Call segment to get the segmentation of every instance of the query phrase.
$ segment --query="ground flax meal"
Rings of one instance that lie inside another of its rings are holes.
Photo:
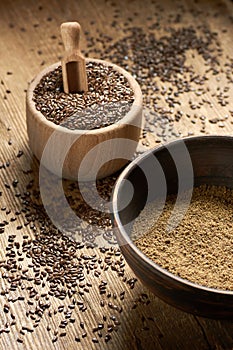
[[[152,202],[145,207],[135,222],[132,235],[138,248],[151,259],[170,272],[185,279],[201,285],[219,289],[229,290],[233,290],[233,276],[232,272],[233,264],[233,190],[227,188],[222,186],[211,186],[203,185],[194,189],[191,202],[185,215],[177,227],[170,232],[167,228],[168,220],[172,212],[176,197],[173,195],[168,196],[163,210],[158,220],[151,225],[153,216],[155,217],[157,208],[156,201]]]

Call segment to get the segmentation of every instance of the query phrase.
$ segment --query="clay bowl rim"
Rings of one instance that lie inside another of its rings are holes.
[[[125,125],[132,125],[137,127],[141,127],[134,122],[132,122],[136,114],[137,116],[142,110],[143,98],[141,89],[138,83],[134,77],[127,71],[123,68],[113,63],[104,60],[93,58],[86,58],[86,62],[93,62],[100,63],[106,66],[111,66],[116,71],[122,74],[127,80],[134,94],[134,100],[132,105],[130,109],[118,122],[105,127],[90,130],[86,129],[78,129],[72,130],[62,126],[63,125],[58,125],[46,119],[46,118],[41,112],[36,109],[35,104],[33,100],[33,93],[36,87],[44,75],[45,75],[61,65],[61,62],[59,61],[48,66],[42,70],[29,82],[26,97],[26,103],[34,117],[42,123],[48,126],[48,128],[55,130],[59,129],[62,133],[71,134],[85,135],[83,134],[97,135],[105,133],[110,132]]]
[[[119,176],[115,184],[112,199],[113,226],[116,233],[117,240],[119,240],[119,236],[123,240],[124,244],[119,245],[129,245],[130,247],[136,255],[154,270],[159,272],[169,278],[174,280],[180,284],[180,283],[189,287],[205,291],[211,293],[219,294],[232,295],[233,297],[233,291],[221,289],[205,286],[195,283],[183,278],[176,275],[170,272],[153,261],[142,252],[133,242],[125,230],[121,222],[119,215],[118,207],[117,202],[118,194],[121,189],[123,180],[128,178],[128,175],[136,168],[137,164],[141,162],[148,157],[152,155],[152,153],[156,153],[165,148],[169,145],[169,147],[177,144],[182,141],[193,140],[198,142],[199,139],[212,139],[214,138],[231,139],[233,143],[233,136],[220,135],[216,134],[216,135],[195,136],[182,138],[169,142],[167,142],[162,145],[154,147],[136,158],[125,168]],[[126,261],[127,259],[127,253],[126,255]]]

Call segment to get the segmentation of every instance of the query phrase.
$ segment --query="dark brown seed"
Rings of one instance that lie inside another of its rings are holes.
[[[111,335],[107,334],[104,339],[106,343],[111,340]]]
[[[19,150],[17,154],[17,156],[18,158],[22,156],[23,155],[23,151],[21,150]]]
[[[5,304],[3,310],[5,313],[8,313],[10,309],[8,305]]]

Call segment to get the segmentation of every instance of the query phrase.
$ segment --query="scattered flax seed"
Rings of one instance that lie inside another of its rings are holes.
[[[62,337],[66,336],[66,332],[63,332],[58,335],[61,337]]]
[[[23,154],[23,151],[21,150],[19,150],[16,156],[18,157],[16,158],[20,158]]]
[[[1,216],[0,234],[4,238],[24,222],[25,233],[30,231],[30,236],[23,236],[23,242],[16,242],[15,237],[10,237],[6,249],[2,248],[1,274],[4,283],[0,293],[9,306],[4,316],[10,319],[9,325],[0,329],[0,333],[15,333],[21,326],[16,318],[11,316],[11,303],[20,303],[22,311],[31,328],[21,328],[29,333],[45,321],[47,331],[54,342],[63,340],[59,335],[65,332],[69,335],[69,328],[76,319],[75,327],[80,321],[80,313],[86,319],[84,312],[90,308],[84,296],[88,298],[89,294],[82,292],[86,288],[93,288],[99,305],[99,313],[103,321],[105,332],[99,340],[102,324],[94,334],[85,330],[94,328],[96,324],[86,325],[75,338],[76,342],[83,342],[83,337],[91,344],[93,335],[98,338],[101,349],[106,347],[101,342],[111,341],[111,336],[118,328],[124,308],[124,298],[135,294],[130,290],[135,287],[136,279],[125,274],[125,263],[118,248],[95,248],[99,233],[92,225],[109,229],[101,236],[110,244],[116,243],[113,233],[109,230],[111,223],[108,215],[101,214],[81,201],[78,195],[78,186],[74,182],[67,185],[69,192],[68,201],[71,206],[77,202],[77,212],[86,221],[91,223],[85,228],[78,228],[80,242],[71,240],[52,225],[43,209],[35,173],[31,168],[27,169],[22,162],[17,172],[28,176],[28,184],[14,185],[9,171],[14,159],[18,156],[17,162],[24,161],[23,152],[11,147],[6,142],[7,150],[3,149],[3,154],[9,154],[10,161],[6,159],[0,163],[1,176],[7,181],[7,187],[3,185],[0,192],[1,201],[6,194],[18,209],[11,210],[2,205]],[[232,124],[233,110],[230,104],[230,93],[232,85],[232,57],[222,57],[221,47],[217,33],[211,30],[206,20],[200,21],[198,27],[189,25],[186,20],[182,23],[184,9],[177,7],[177,15],[170,18],[162,12],[162,6],[155,11],[160,14],[147,16],[147,31],[135,25],[132,18],[123,21],[124,26],[119,39],[114,40],[108,35],[99,31],[98,48],[95,44],[96,40],[86,31],[88,51],[84,54],[94,57],[103,57],[122,66],[136,78],[143,90],[145,111],[145,122],[142,134],[142,142],[146,147],[150,146],[146,135],[155,136],[155,143],[182,136],[181,132],[176,131],[176,126],[187,125],[188,136],[196,134],[197,128],[192,128],[192,124],[200,125],[200,132],[209,132],[211,127],[224,128],[227,119]],[[48,76],[37,86],[36,97],[37,108],[51,121],[57,124],[64,123],[65,127],[90,129],[104,126],[111,121],[114,123],[126,113],[133,101],[132,92],[125,81],[115,75],[112,81],[111,71],[105,71],[100,67],[89,67],[89,96],[82,94],[63,94],[62,89],[61,67]],[[98,191],[107,201],[110,197],[116,176],[97,181]],[[104,279],[105,272],[115,277],[122,291],[116,298],[115,291]],[[132,302],[133,308],[148,305],[150,301],[147,295],[141,294]],[[197,72],[195,66],[190,65],[187,58],[191,50],[193,59],[203,60],[203,72]],[[9,102],[14,90],[8,90],[7,82],[1,81],[4,105]],[[212,108],[214,99],[223,111],[217,115],[200,107]],[[162,244],[168,250],[173,240],[165,235]],[[121,11],[116,1],[110,5],[117,10],[113,17],[120,18]],[[46,64],[44,52],[35,50],[41,61],[42,66]],[[88,125],[86,115],[79,120],[82,125],[77,124],[77,113],[81,116],[89,112],[90,121]],[[204,82],[216,75],[215,84]],[[72,311],[72,304],[77,306],[71,317],[66,311]],[[182,111],[184,98],[188,98],[186,109]],[[99,112],[98,117],[93,125],[93,114],[97,115],[96,108]],[[117,29],[117,20],[113,20],[111,25]],[[225,65],[219,66],[220,58],[224,59]],[[22,239],[23,229],[16,232]],[[111,99],[116,96],[118,101],[111,104]],[[197,12],[193,10],[189,13],[195,17]],[[103,118],[107,107],[108,118]],[[223,239],[223,250],[228,248]],[[48,299],[43,295],[45,286]],[[118,319],[113,315],[109,316],[109,312],[117,314]],[[102,80],[97,80],[97,70]],[[22,297],[12,295],[17,291]],[[15,143],[12,133],[9,139]],[[58,313],[59,301],[62,311]],[[51,306],[56,301],[56,310]],[[22,342],[20,331],[18,341]],[[14,28],[14,24],[9,23],[9,27]],[[229,115],[226,119],[219,115]],[[42,15],[44,9],[39,5]],[[144,331],[148,325],[143,323]],[[106,78],[106,87],[102,84]],[[40,24],[34,23],[35,29]],[[21,269],[22,260],[25,268]],[[120,106],[119,111],[113,108]],[[19,188],[17,194],[14,187]],[[204,221],[203,228],[207,227]]]
[[[58,337],[56,336],[52,338],[52,341],[53,343],[57,341],[58,339]]]
[[[107,334],[104,339],[106,343],[110,341],[111,339],[111,335],[109,334]]]
[[[142,250],[144,254],[161,266],[172,273],[190,281],[198,284],[214,288],[226,290],[233,290],[233,279],[232,270],[233,266],[231,257],[233,245],[233,225],[232,221],[233,213],[233,190],[227,188],[223,186],[211,186],[203,185],[194,189],[191,202],[187,211],[177,227],[170,232],[167,228],[168,220],[172,212],[175,201],[175,196],[168,196],[165,206],[158,220],[152,224],[152,219],[158,212],[157,201],[150,203],[144,209],[136,220],[133,230],[132,235],[138,248]]]
[[[80,322],[80,325],[81,329],[84,329],[85,326],[83,322]]]

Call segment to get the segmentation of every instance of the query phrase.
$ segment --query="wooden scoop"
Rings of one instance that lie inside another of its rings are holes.
[[[62,68],[63,84],[64,92],[69,93],[74,93],[83,92],[88,90],[85,59],[81,53],[79,46],[80,38],[80,34],[81,28],[78,22],[66,22],[61,25],[61,34],[62,38],[65,48],[65,55],[62,60]]]

